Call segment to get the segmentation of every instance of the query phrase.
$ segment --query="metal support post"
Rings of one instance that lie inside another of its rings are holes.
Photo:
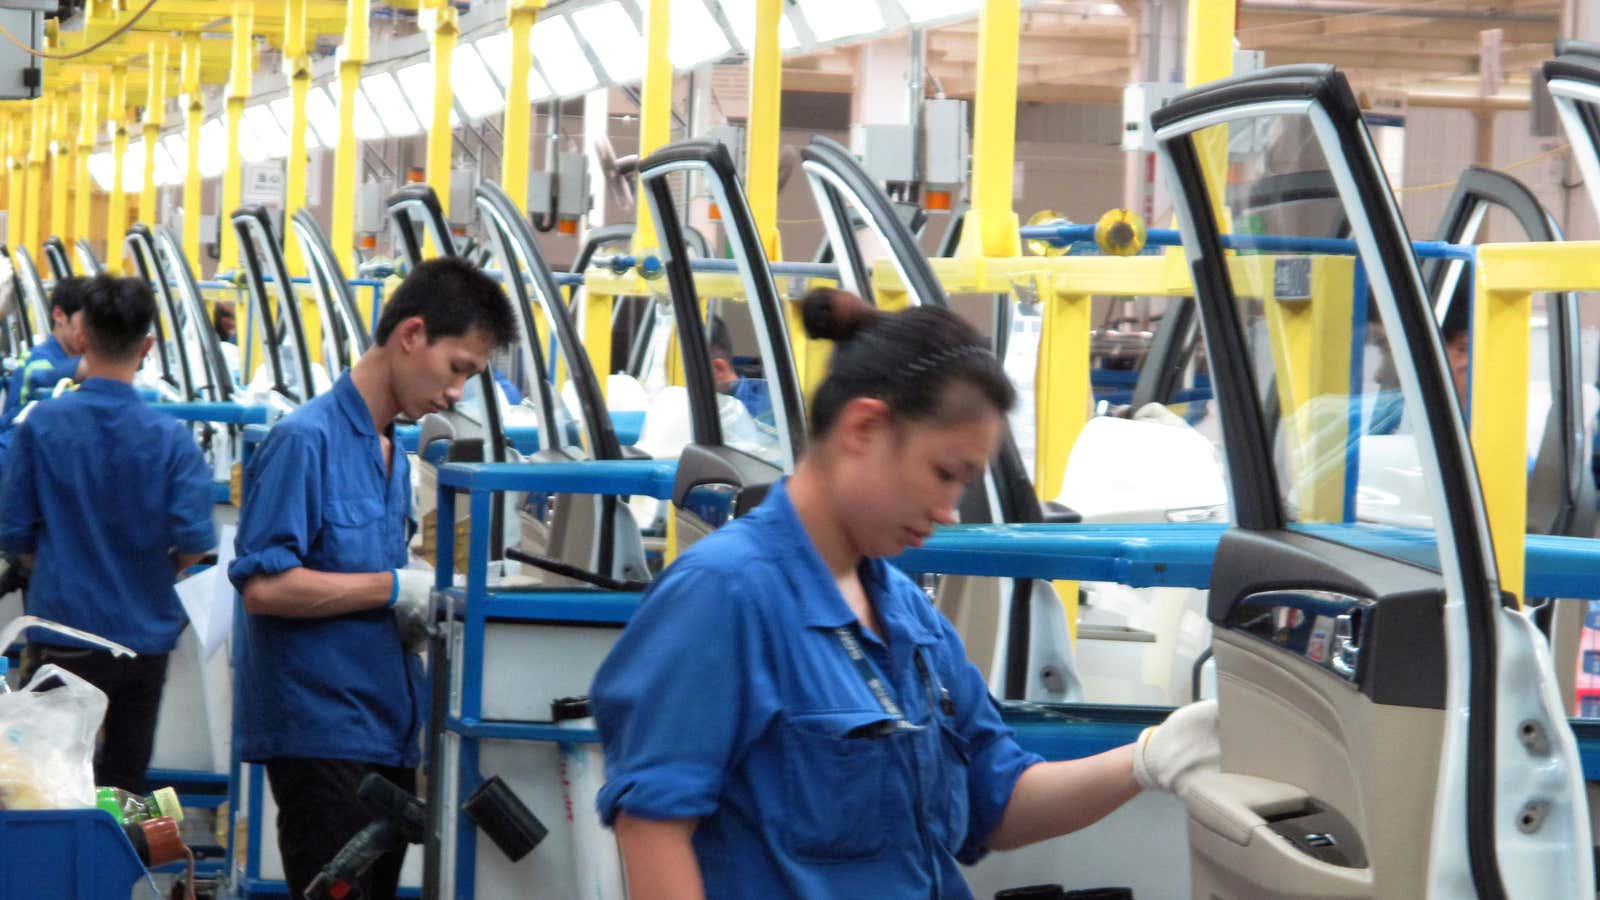
[[[204,116],[204,100],[201,90],[201,37],[197,31],[183,34],[182,52],[180,105],[185,111],[186,153],[186,167],[183,191],[182,245],[185,253],[194,266],[201,266],[202,177],[200,171],[200,142]]]
[[[114,66],[110,73],[107,113],[112,135],[113,177],[107,212],[106,244],[104,264],[108,272],[115,275],[121,272],[121,242],[127,226],[127,201],[123,161],[128,151],[127,71],[125,66]]]
[[[1021,253],[1018,219],[1012,207],[1020,27],[1020,0],[985,0],[980,18],[972,170],[972,205],[967,217],[957,255],[965,259],[1018,257]]]
[[[503,130],[501,185],[519,210],[526,214],[531,137],[530,108],[528,82],[532,68],[531,31],[544,0],[510,0],[507,13],[511,45],[510,71]]]
[[[70,129],[68,92],[64,86],[51,94],[51,132],[49,144],[51,191],[50,233],[65,239],[70,238],[70,217],[69,188],[72,180],[70,159],[73,136]],[[49,234],[41,235],[41,242]]]
[[[155,180],[155,160],[166,103],[166,76],[169,52],[165,36],[150,39],[148,51],[147,97],[143,122],[144,170],[138,219],[150,225],[156,224],[157,208],[157,188]],[[120,242],[123,236],[119,234],[112,238]]]
[[[92,184],[88,163],[98,136],[100,120],[99,72],[87,69],[81,76],[81,96],[80,123],[76,161],[77,169],[72,233],[77,237],[88,238],[93,232],[90,222],[91,212]]]
[[[425,163],[427,183],[432,187],[448,222],[450,214],[453,132],[450,121],[453,99],[451,84],[451,65],[453,53],[459,34],[459,24],[456,9],[445,0],[428,0],[418,24],[428,33],[434,80],[431,116],[428,126],[426,159]]]
[[[308,157],[306,135],[309,128],[307,104],[311,80],[311,59],[308,53],[307,28],[307,0],[286,0],[283,38],[284,70],[290,82],[292,110],[290,136],[290,149],[285,182],[285,212],[289,211],[292,204],[303,203],[306,195]],[[290,241],[285,244],[285,261],[292,275],[304,275],[304,267],[297,242]]]
[[[239,149],[244,111],[251,89],[254,60],[253,48],[254,6],[251,0],[233,0],[231,22],[232,30],[230,75],[226,90],[225,119],[229,152],[222,184],[222,196],[219,218],[224,220],[242,205],[243,161]],[[243,264],[237,237],[233,229],[224,222],[220,226],[219,267],[238,268]]]
[[[640,128],[639,155],[642,160],[669,142],[673,107],[673,68],[669,57],[670,35],[670,0],[643,0],[646,46],[646,62],[640,90]],[[639,197],[636,212],[636,224],[632,248],[635,257],[656,251],[659,242],[641,181],[635,194]],[[590,348],[592,360],[595,348]]]
[[[358,156],[360,149],[355,133],[354,118],[361,70],[369,55],[369,0],[349,0],[345,38],[337,53],[339,77],[339,135],[335,153],[331,227],[334,252],[346,273],[356,273],[354,221],[356,195],[359,184]]]

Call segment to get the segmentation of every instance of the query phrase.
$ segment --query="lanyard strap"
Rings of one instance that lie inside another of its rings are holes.
[[[878,673],[867,658],[855,634],[847,627],[839,627],[834,629],[836,637],[869,690],[874,696],[888,716],[902,722],[906,721],[904,714],[889,693]]]

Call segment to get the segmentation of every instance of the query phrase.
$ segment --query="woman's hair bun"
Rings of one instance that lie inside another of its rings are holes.
[[[805,330],[811,338],[837,342],[849,340],[879,320],[882,316],[876,309],[851,292],[835,288],[819,287],[806,294],[802,301],[802,319]]]

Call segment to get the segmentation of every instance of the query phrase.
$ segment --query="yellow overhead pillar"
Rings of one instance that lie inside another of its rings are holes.
[[[345,38],[337,53],[339,72],[339,136],[335,152],[332,212],[332,239],[334,252],[345,272],[353,274],[356,270],[354,226],[355,197],[358,185],[358,144],[355,134],[354,119],[361,72],[369,51],[369,0],[349,0]]]
[[[168,65],[168,49],[166,40],[164,36],[150,39],[148,50],[148,90],[143,123],[144,169],[139,211],[139,219],[148,224],[155,224],[157,209],[157,189],[155,181],[155,156],[163,121],[166,98],[164,77],[157,77],[156,73],[166,73]],[[115,235],[114,239],[120,242],[122,235]]]
[[[242,265],[236,236],[228,218],[242,204],[243,161],[239,151],[242,123],[246,102],[250,94],[254,59],[253,49],[254,5],[250,0],[233,0],[231,15],[232,34],[230,76],[227,87],[225,122],[229,152],[222,185],[221,207],[219,211],[219,267],[237,268]]]
[[[26,145],[25,115],[15,109],[8,109],[5,114],[3,125],[7,144],[5,157],[6,173],[6,203],[7,215],[4,239],[8,247],[15,246],[22,240],[24,218],[23,211],[25,193],[25,162],[24,149]]]
[[[770,260],[782,260],[780,236],[777,226],[778,174],[781,141],[780,136],[782,74],[779,32],[784,0],[756,0],[756,28],[750,63],[749,111],[747,120],[746,187],[755,226]]]
[[[45,237],[45,224],[42,219],[42,195],[45,177],[49,134],[50,104],[42,97],[31,101],[30,138],[24,218],[26,230],[18,242],[19,246],[30,246],[35,253]]]
[[[69,104],[67,88],[62,87],[52,93],[51,112],[52,125],[49,146],[50,161],[51,199],[50,234],[66,239],[70,238],[70,217],[69,188],[71,181],[70,149],[73,142],[69,120]]]
[[[1190,0],[1187,11],[1185,70],[1185,86],[1191,88],[1232,76],[1236,21],[1236,0]],[[1220,229],[1225,232],[1232,231],[1231,218],[1225,196],[1227,164],[1227,125],[1200,130],[1195,136],[1196,148],[1205,176]]]
[[[966,216],[958,256],[965,258],[1013,258],[1021,255],[1018,219],[1012,207],[1020,22],[1020,0],[985,0],[980,19],[972,165],[971,209]]]
[[[673,70],[669,55],[670,37],[670,0],[643,0],[646,44],[646,62],[641,83],[639,156],[641,160],[669,142],[673,101]],[[638,191],[639,201],[636,207],[636,225],[632,248],[636,256],[656,249],[659,242],[641,184]],[[596,349],[590,347],[592,359]]]
[[[75,237],[88,238],[93,234],[90,224],[92,182],[88,164],[98,137],[100,119],[99,94],[99,72],[87,69],[82,75],[81,92],[80,128],[78,138],[76,188],[74,195],[73,233]]]
[[[121,274],[121,243],[127,227],[127,203],[123,164],[128,148],[127,71],[125,66],[114,66],[110,74],[107,109],[112,138],[112,152],[114,159],[112,187],[107,212],[106,244],[104,264],[110,274]]]
[[[186,148],[186,167],[183,194],[183,214],[182,247],[192,265],[199,267],[202,263],[200,247],[202,207],[202,177],[200,171],[200,140],[204,117],[204,100],[201,91],[201,37],[196,31],[183,34],[180,103],[185,112]]]
[[[311,80],[311,59],[308,54],[307,29],[307,0],[286,0],[283,40],[284,56],[283,65],[291,87],[292,116],[290,135],[290,149],[285,182],[285,210],[289,210],[292,204],[303,203],[306,196],[307,150],[306,134],[309,127],[307,103]],[[289,241],[285,243],[285,260],[291,275],[302,275],[304,270],[297,242]]]
[[[532,66],[530,35],[539,10],[546,0],[511,0],[508,9],[508,22],[511,49],[510,70],[503,129],[501,185],[518,209],[525,213],[528,190],[528,173],[530,162],[530,108],[528,83]]]
[[[451,173],[453,135],[450,120],[453,98],[451,87],[451,64],[454,48],[459,35],[459,25],[455,8],[448,0],[427,0],[419,18],[419,24],[429,35],[434,82],[425,161],[427,183],[433,190],[447,219],[450,213]]]

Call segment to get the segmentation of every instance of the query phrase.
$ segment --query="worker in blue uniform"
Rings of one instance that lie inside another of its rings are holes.
[[[407,567],[411,493],[409,464],[392,439],[395,418],[443,411],[460,399],[465,383],[485,368],[493,351],[516,335],[510,309],[499,285],[465,261],[447,258],[425,262],[412,271],[387,302],[376,329],[374,346],[328,391],[278,421],[250,462],[230,578],[241,593],[244,612],[242,654],[236,661],[236,746],[243,760],[264,763],[279,812],[279,842],[291,896],[299,897],[316,875],[368,821],[355,795],[362,778],[374,771],[407,790],[414,788],[427,700],[419,645],[434,577],[430,570]],[[372,867],[359,895],[378,900],[394,896],[403,854],[390,853]]]
[[[179,421],[146,405],[131,384],[151,343],[150,330],[156,310],[150,287],[141,281],[97,276],[81,286],[85,379],[79,389],[33,409],[17,427],[0,486],[0,547],[33,566],[27,612],[117,641],[140,655],[123,659],[52,633],[36,636],[24,656],[23,677],[27,680],[42,664],[53,663],[84,677],[107,694],[104,739],[95,763],[96,783],[143,793],[168,658],[187,620],[173,586],[176,574],[192,566],[215,545],[210,471],[191,435]]]
[[[1215,704],[1187,706],[1133,744],[1084,759],[1048,763],[1018,747],[953,627],[911,579],[884,561],[956,519],[956,502],[982,476],[999,443],[1014,393],[998,361],[971,327],[947,310],[924,306],[884,315],[842,291],[822,291],[805,299],[804,320],[813,337],[836,340],[829,373],[812,400],[812,443],[791,477],[775,485],[758,508],[696,544],[655,582],[594,680],[590,698],[609,777],[597,800],[602,819],[616,830],[632,900],[698,897],[971,897],[956,863],[1082,828],[1108,814],[1144,788],[1179,789],[1193,773],[1217,767]]]
[[[718,391],[739,400],[753,418],[771,424],[773,417],[773,406],[768,383],[765,379],[741,376],[734,367],[731,337],[726,324],[721,317],[713,315],[710,320],[708,347],[714,382]]]
[[[32,348],[9,378],[4,404],[0,406],[0,430],[9,429],[21,408],[38,396],[47,396],[62,379],[78,380],[82,376],[84,346],[81,325],[83,294],[90,279],[70,277],[59,280],[51,293],[51,333],[44,341]]]

